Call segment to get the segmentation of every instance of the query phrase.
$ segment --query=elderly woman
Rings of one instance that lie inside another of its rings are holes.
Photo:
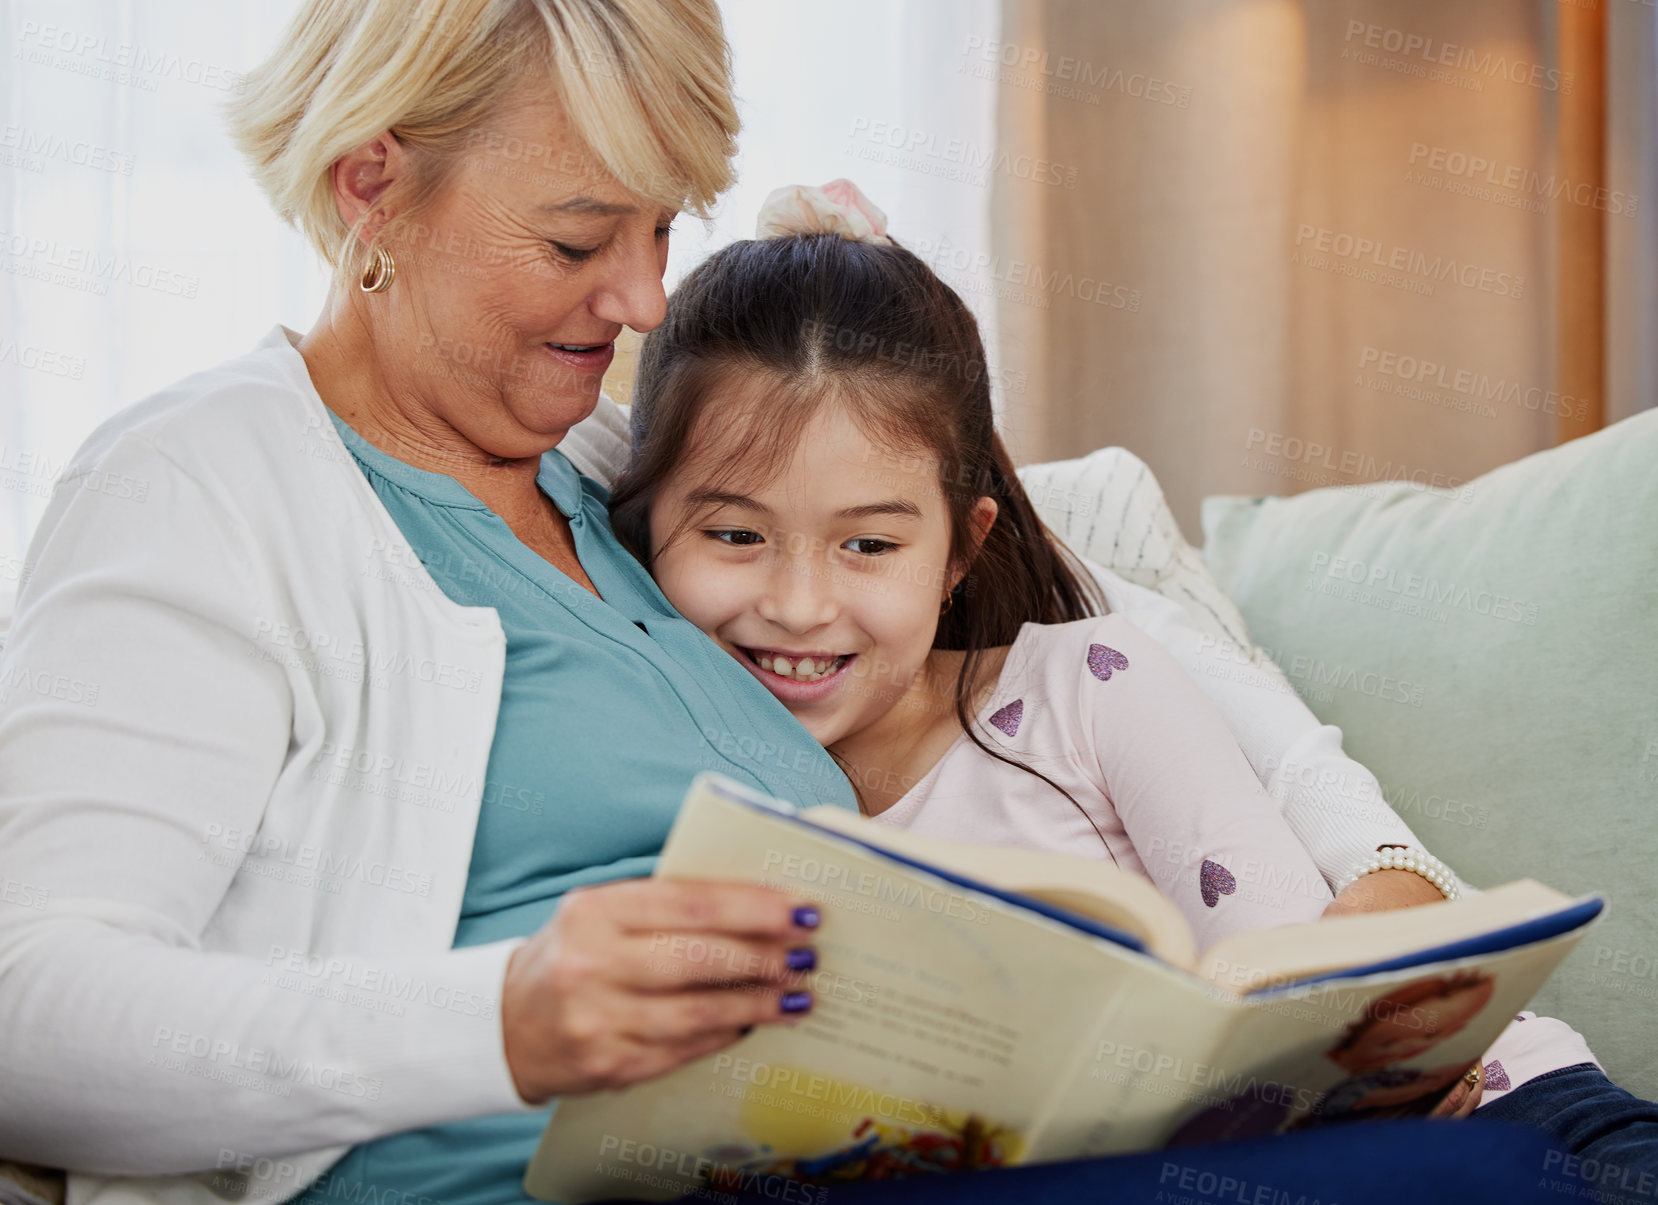
[[[76,1201],[284,1199],[332,1169],[313,1191],[324,1200],[392,1191],[459,1204],[512,1199],[552,1098],[645,1080],[811,1007],[797,973],[813,966],[811,906],[754,886],[647,881],[691,773],[708,767],[797,802],[854,805],[851,788],[829,757],[754,678],[676,614],[609,532],[603,490],[554,449],[594,409],[617,334],[660,322],[669,225],[683,207],[702,212],[728,183],[736,129],[725,45],[712,0],[307,0],[277,54],[253,74],[234,112],[236,133],[262,186],[338,270],[324,313],[304,337],[278,327],[252,353],[184,380],[103,425],[74,458],[38,531],[6,654],[8,691],[0,700],[0,873],[10,906],[0,908],[0,1154],[77,1170]],[[1343,907],[1438,898],[1419,877],[1387,870],[1342,893]],[[1381,806],[1377,826],[1345,823],[1343,840],[1359,851],[1410,833]],[[97,488],[118,475],[144,485],[134,497]]]
[[[692,772],[711,767],[774,794],[852,806],[849,784],[767,691],[675,613],[609,532],[603,492],[550,450],[594,408],[618,332],[660,321],[669,225],[682,206],[703,210],[730,181],[736,126],[725,45],[713,0],[445,0],[422,3],[310,0],[234,111],[236,136],[271,199],[339,269],[324,313],[304,337],[278,328],[252,353],[186,379],[108,422],[81,449],[39,530],[6,655],[47,690],[13,690],[0,711],[0,828],[5,877],[40,886],[45,907],[0,917],[3,1153],[93,1173],[159,1174],[258,1166],[264,1198],[290,1194],[356,1143],[435,1126],[393,1144],[402,1184],[457,1204],[516,1186],[551,1096],[613,1087],[663,1072],[810,1005],[781,969],[734,988],[731,967],[809,968],[813,911],[752,886],[611,882],[647,874]],[[699,965],[669,960],[650,941],[666,930],[701,938],[713,954]],[[142,503],[75,485],[118,473],[146,485]],[[210,1179],[183,1182],[172,1199],[215,1200]],[[378,1167],[371,1144],[337,1174]]]

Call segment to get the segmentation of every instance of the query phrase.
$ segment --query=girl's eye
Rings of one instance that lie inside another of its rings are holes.
[[[705,533],[712,539],[735,546],[744,547],[751,546],[764,542],[759,533],[745,529],[715,529]]]
[[[589,259],[599,251],[600,247],[578,248],[554,242],[549,243],[560,257],[570,264],[580,264]]]
[[[668,239],[673,230],[673,222],[671,221],[666,224],[655,228],[655,234],[657,239],[662,240]]]
[[[897,545],[893,542],[871,537],[858,537],[848,541],[841,546],[863,555],[874,556],[882,555],[896,549]]]

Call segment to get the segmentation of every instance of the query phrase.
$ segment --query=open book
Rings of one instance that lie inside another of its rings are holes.
[[[695,779],[658,864],[659,877],[761,881],[821,906],[812,1012],[793,1026],[762,1026],[734,1046],[644,1085],[560,1102],[526,1173],[525,1190],[539,1199],[573,1203],[608,1197],[666,1199],[700,1189],[794,1189],[780,1200],[813,1201],[798,1185],[1073,1158],[1275,1133],[1336,1122],[1428,1112],[1475,1062],[1579,939],[1604,904],[1597,896],[1574,900],[1528,879],[1453,902],[1238,934],[1199,954],[1183,917],[1147,880],[1078,856],[960,844],[888,828],[834,807],[797,810],[707,773]]]

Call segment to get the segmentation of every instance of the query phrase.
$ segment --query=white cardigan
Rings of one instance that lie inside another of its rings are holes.
[[[158,1201],[214,1205],[247,1176],[247,1192],[271,1203],[297,1192],[352,1145],[393,1131],[521,1107],[503,1056],[497,997],[513,942],[451,950],[503,678],[504,638],[494,610],[452,604],[430,579],[342,444],[288,334],[278,328],[251,354],[183,381],[104,423],[73,459],[35,536],[9,642],[0,656],[0,1064],[0,1155],[83,1170],[70,1176],[70,1205]],[[1255,691],[1199,673],[1322,867],[1363,846],[1414,838],[1385,806],[1362,822],[1328,823],[1325,803],[1286,792],[1271,763],[1334,765],[1363,795],[1375,784],[1288,690]],[[1212,643],[1175,602],[1098,570],[1111,602],[1189,661]],[[560,445],[582,471],[607,480],[626,435],[609,402]]]
[[[251,354],[180,382],[103,424],[73,459],[35,535],[0,674],[0,1064],[0,1154],[93,1172],[170,1173],[235,1165],[242,1156],[293,1155],[267,1167],[253,1192],[278,1201],[318,1175],[351,1144],[405,1128],[521,1107],[502,1050],[498,995],[513,942],[452,950],[500,695],[506,642],[494,609],[456,606],[430,580],[339,438],[297,352],[278,329]],[[72,1175],[70,1201],[216,1201],[211,1178],[141,1180]]]

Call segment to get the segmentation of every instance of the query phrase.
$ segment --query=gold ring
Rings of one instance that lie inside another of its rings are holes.
[[[1478,1085],[1483,1073],[1483,1069],[1479,1064],[1475,1064],[1464,1076],[1464,1080],[1471,1087]]]

